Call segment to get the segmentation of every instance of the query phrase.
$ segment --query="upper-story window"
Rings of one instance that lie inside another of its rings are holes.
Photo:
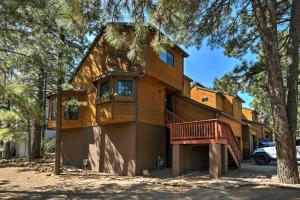
[[[110,82],[108,81],[105,82],[100,85],[100,97],[105,97],[109,96],[109,88]]]
[[[123,96],[133,96],[133,80],[118,80],[117,83],[117,94]]]
[[[202,97],[202,102],[208,102],[209,98],[207,97],[203,98]]]
[[[174,55],[166,50],[167,49],[164,49],[160,56],[160,59],[166,63],[172,66],[174,66]]]
[[[67,120],[77,120],[79,117],[79,106],[77,105],[65,105],[64,114],[64,119]],[[65,99],[70,102],[70,104],[76,103],[71,101],[73,100],[78,101],[78,98],[74,97],[70,97]]]
[[[56,98],[52,100],[51,103],[51,107],[50,120],[56,120],[57,106],[57,99]]]

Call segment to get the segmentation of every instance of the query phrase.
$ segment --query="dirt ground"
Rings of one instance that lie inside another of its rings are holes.
[[[28,167],[0,166],[0,199],[230,199],[234,200],[245,199],[270,199],[274,200],[279,199],[300,199],[300,189],[282,188],[274,187],[263,185],[253,185],[252,182],[276,182],[276,165],[258,166],[253,163],[243,163],[241,170],[231,170],[227,175],[217,179],[211,179],[206,172],[192,172],[180,177],[173,178],[170,176],[171,170],[164,170],[151,173],[151,177],[131,177],[94,173],[82,171],[71,172],[67,171],[59,176],[54,176],[49,173],[34,170]]]

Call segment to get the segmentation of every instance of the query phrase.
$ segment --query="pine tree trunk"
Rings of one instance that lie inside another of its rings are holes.
[[[287,97],[287,107],[289,122],[290,129],[294,136],[296,136],[297,126],[297,114],[298,114],[297,110],[298,104],[297,105],[298,99],[298,93],[299,71],[299,56],[300,34],[300,0],[295,0],[292,2],[291,13],[291,17],[289,35],[289,40],[287,52],[287,63],[288,71],[287,90],[288,88]]]
[[[258,29],[260,35],[265,57],[265,63],[267,68],[269,93],[271,102],[272,112],[274,120],[274,126],[277,154],[277,160],[278,164],[277,169],[278,175],[280,182],[295,184],[299,182],[299,177],[297,165],[296,154],[295,138],[292,131],[290,130],[289,123],[290,125],[286,103],[285,92],[281,70],[279,50],[278,48],[277,27],[276,2],[272,0],[267,1],[269,16],[267,16],[260,0],[251,0],[252,5],[257,23]]]
[[[63,77],[60,77],[57,83],[57,104],[56,123],[56,142],[55,155],[55,159],[54,174],[58,175],[60,174],[61,158],[61,127],[62,109],[62,91]]]
[[[32,158],[41,158],[41,130],[42,128],[40,124],[34,124],[34,134],[32,148]]]
[[[46,108],[47,110],[47,74],[45,74],[43,85],[44,85],[43,98],[43,126],[41,135],[42,137],[42,141],[44,141],[45,137],[45,132],[47,128],[47,121],[46,117],[47,113],[45,112],[47,112]],[[45,150],[43,145],[42,144],[41,151],[43,155],[45,151]]]
[[[6,142],[4,146],[4,158],[7,159],[11,159],[11,148],[10,150],[11,147],[10,142]]]
[[[41,136],[43,127],[42,122],[43,117],[41,113],[40,118],[41,119],[35,120],[34,127],[34,134],[32,148],[32,158],[40,158],[41,156]],[[37,85],[38,89],[37,97],[38,105],[40,109],[41,112],[43,108],[43,102],[44,86],[43,81],[44,83],[44,71],[41,69],[40,71],[38,83]]]
[[[28,141],[28,159],[30,163],[32,159],[31,144],[31,137],[30,124],[30,120],[28,120],[27,123],[27,127]]]

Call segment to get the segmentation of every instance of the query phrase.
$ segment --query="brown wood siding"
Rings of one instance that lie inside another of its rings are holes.
[[[180,91],[182,90],[183,65],[183,61],[184,57],[180,51],[174,47],[167,50],[172,53],[174,57],[174,66],[171,66],[160,59],[158,54],[154,52],[153,48],[150,46],[150,42],[152,38],[150,35],[147,39],[148,43],[146,51],[146,72],[150,75],[165,83],[174,88]]]
[[[224,96],[223,101],[223,110],[224,112],[233,116],[233,105],[232,103],[233,97],[229,95],[222,95]]]
[[[242,119],[242,103],[239,99],[235,98],[234,97],[232,101],[233,109],[233,116],[239,119]]]
[[[183,78],[183,95],[190,98],[191,96],[191,95],[190,80],[184,77]]]
[[[164,126],[164,119],[165,97],[165,87],[158,81],[156,81],[152,78],[146,75],[142,79],[138,81],[137,92],[138,97],[137,98],[138,121],[151,124]]]
[[[230,125],[235,136],[240,138],[241,149],[242,147],[243,149],[242,134],[242,123],[238,122],[239,121],[234,120],[222,115],[218,119]]]
[[[243,119],[250,120],[248,121],[253,121],[252,115],[252,111],[247,109],[242,109]]]
[[[207,91],[197,87],[198,86],[193,86],[191,90],[191,98],[196,101],[200,103],[204,104],[211,107],[216,108],[216,93],[209,91]],[[206,102],[202,102],[203,97],[204,98],[208,98],[208,101]]]
[[[223,96],[218,94],[217,96],[216,94],[216,108],[219,110],[223,111],[224,110],[223,105],[223,101],[224,97]]]
[[[91,79],[105,74],[109,72],[142,72],[144,68],[139,64],[134,64],[128,60],[127,55],[127,51],[123,49],[116,49],[108,44],[102,35],[99,39],[86,57],[78,71],[74,77],[71,84],[77,87],[95,91],[89,94],[87,99],[88,103],[88,107],[85,118],[85,124],[93,125],[96,124],[96,88]],[[111,105],[105,105],[101,110],[97,111],[101,118],[108,120],[112,115],[112,107]],[[123,111],[124,113],[124,107],[122,103],[120,103],[115,105],[115,109],[121,108],[123,110],[119,111],[115,110],[116,112],[122,115],[120,118],[124,118]],[[132,119],[132,112],[130,111],[130,115]],[[113,120],[116,121],[116,119]]]
[[[137,174],[141,174],[142,170],[146,169],[151,171],[157,169],[158,160],[157,162],[159,155],[162,159],[166,160],[166,129],[164,126],[160,126],[152,125],[144,123],[137,123],[136,142],[136,162]]]
[[[212,111],[205,109],[202,107],[187,101],[186,101],[179,96],[175,96],[174,99],[174,113],[186,121],[197,121],[202,120],[213,119],[216,117],[216,113]]]

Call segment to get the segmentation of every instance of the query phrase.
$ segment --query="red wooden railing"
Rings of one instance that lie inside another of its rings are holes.
[[[229,124],[219,121],[218,122],[221,127],[221,137],[223,138],[227,138],[228,146],[230,152],[235,155],[235,157],[233,156],[239,168],[241,160],[241,151],[240,146],[236,139],[232,130],[232,129]]]
[[[166,121],[170,130],[170,144],[185,144],[208,143],[222,143],[227,144],[230,152],[238,167],[240,166],[241,157],[241,153],[239,145],[234,136],[233,132],[229,124],[223,122],[216,119],[199,121],[189,122],[184,122],[181,118],[177,116],[173,113],[169,111],[166,111]]]

